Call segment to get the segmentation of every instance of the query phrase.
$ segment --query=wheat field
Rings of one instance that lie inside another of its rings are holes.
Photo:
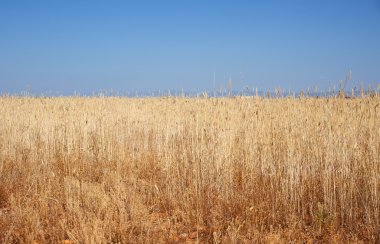
[[[178,98],[60,97],[52,98],[10,97],[2,96],[0,100],[0,243],[249,243],[328,242],[338,243],[380,242],[380,96],[351,99],[333,98],[277,98],[246,97],[224,98]]]

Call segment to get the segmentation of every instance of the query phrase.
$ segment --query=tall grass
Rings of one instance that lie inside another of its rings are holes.
[[[188,240],[212,243],[232,243],[308,241],[339,242],[379,242],[380,235],[380,97],[354,99],[328,98],[283,98],[279,99],[243,98],[32,98],[1,97],[0,105],[0,243],[54,243],[69,240],[78,243],[108,242],[137,243],[179,242]]]

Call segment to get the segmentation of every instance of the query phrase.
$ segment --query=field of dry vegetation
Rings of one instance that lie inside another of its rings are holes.
[[[68,97],[56,98],[0,97],[0,243],[60,243],[64,240],[69,243],[176,243],[184,242],[217,243],[236,243],[310,241],[343,243],[350,242],[380,242],[380,96],[353,99],[327,98],[287,98],[275,99],[244,97],[228,98],[164,98]]]

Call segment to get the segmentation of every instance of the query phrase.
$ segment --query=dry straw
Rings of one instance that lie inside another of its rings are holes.
[[[379,97],[366,97],[358,99],[322,98],[296,98],[264,99],[257,95],[253,98],[173,98],[63,98],[1,97],[0,105],[0,243],[57,243],[63,240],[79,243],[162,243],[192,241],[223,243],[282,242],[379,242],[380,210],[380,129]]]

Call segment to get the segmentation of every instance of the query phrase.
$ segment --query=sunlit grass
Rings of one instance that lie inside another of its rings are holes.
[[[55,243],[68,239],[78,243],[109,242],[138,243],[177,242],[188,240],[213,243],[274,242],[295,240],[304,241],[344,242],[349,241],[375,242],[380,240],[380,98],[375,96],[356,99],[324,98],[296,98],[264,99],[259,97],[229,98],[28,98],[0,97],[0,243],[25,242]]]

